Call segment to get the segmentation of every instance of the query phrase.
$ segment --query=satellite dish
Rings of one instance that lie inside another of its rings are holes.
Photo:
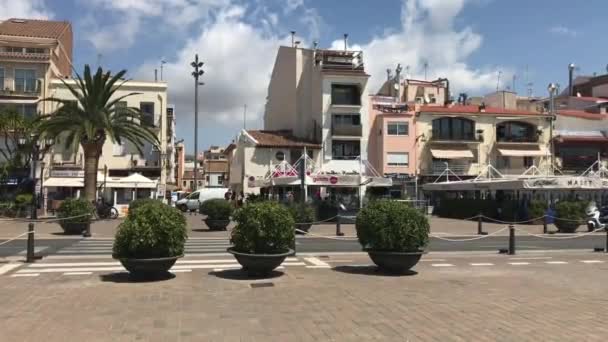
[[[393,86],[394,90],[399,90],[399,84],[398,83],[394,83]]]

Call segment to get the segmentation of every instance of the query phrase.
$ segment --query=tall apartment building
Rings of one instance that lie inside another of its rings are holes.
[[[320,167],[328,172],[351,172],[359,169],[358,157],[367,160],[368,131],[369,132],[367,84],[369,76],[365,71],[362,51],[310,49],[280,46],[269,85],[264,124],[264,130],[292,130],[294,136],[322,144]]]

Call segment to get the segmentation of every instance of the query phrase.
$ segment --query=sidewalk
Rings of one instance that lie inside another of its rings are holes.
[[[47,273],[37,277],[2,277],[0,299],[2,303],[0,341],[43,340],[49,342],[62,341],[389,341],[604,341],[608,331],[604,321],[605,284],[608,280],[608,259],[602,256],[603,263],[588,263],[566,254],[546,259],[525,260],[494,255],[491,260],[459,256],[445,259],[425,257],[410,276],[388,276],[377,273],[367,258],[353,259],[348,265],[333,265],[334,269],[314,269],[303,267],[287,267],[270,279],[255,280],[244,278],[238,270],[200,270],[176,274],[175,278],[163,281],[133,283],[122,273],[102,272],[88,276]],[[589,253],[583,257],[600,259],[600,256]]]
[[[445,235],[456,235],[460,236],[477,234],[478,222],[434,217],[429,217],[431,233]],[[203,220],[203,216],[196,214],[186,214],[190,237],[228,237],[228,233],[220,231],[209,231]],[[36,238],[81,238],[77,235],[64,235],[58,223],[35,223]],[[94,222],[91,228],[94,237],[103,238],[109,238],[113,237],[122,219],[106,220]],[[0,220],[0,239],[11,238],[27,231],[28,222]],[[336,230],[336,222],[314,225],[309,232],[314,235],[335,236]],[[508,226],[505,224],[483,222],[482,227],[484,232],[493,233]],[[543,233],[543,225],[533,225],[523,224],[516,227],[538,235]],[[349,223],[341,223],[341,231],[347,236],[356,236],[355,224]],[[558,230],[552,225],[548,225],[548,231],[554,231]],[[582,224],[578,232],[586,232],[586,228]],[[504,230],[497,235],[508,235],[508,231]],[[234,226],[233,221],[228,230]]]

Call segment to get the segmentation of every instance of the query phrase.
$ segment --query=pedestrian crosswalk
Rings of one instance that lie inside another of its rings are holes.
[[[62,255],[111,255],[114,239],[87,239],[85,240],[80,240],[72,245],[58,250],[53,254]],[[229,240],[225,238],[189,238],[185,245],[185,255],[212,253],[226,253],[227,248],[231,246]]]

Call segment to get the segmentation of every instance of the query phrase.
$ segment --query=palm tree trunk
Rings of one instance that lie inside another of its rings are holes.
[[[84,187],[85,199],[91,202],[95,201],[96,199],[97,177],[98,167],[101,149],[96,143],[89,143],[87,144],[82,144],[84,152],[85,165],[84,166]]]

